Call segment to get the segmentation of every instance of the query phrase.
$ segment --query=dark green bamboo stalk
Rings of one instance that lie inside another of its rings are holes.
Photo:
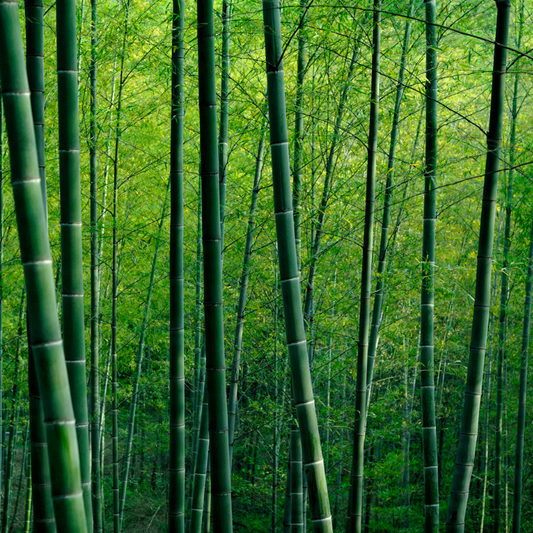
[[[4,267],[4,184],[3,161],[3,144],[4,140],[3,127],[3,110],[2,99],[0,96],[0,487],[3,487],[3,474],[4,452],[3,440],[5,432],[4,428],[3,391],[3,307]],[[0,83],[0,91],[1,89],[1,81]]]
[[[189,533],[201,533],[202,529],[202,521],[204,510],[204,503],[206,476],[209,452],[209,415],[207,393],[207,388],[203,394],[203,403],[201,407],[201,421],[198,439],[198,446],[195,465],[193,491]]]
[[[87,402],[85,351],[82,246],[81,200],[79,137],[78,82],[77,51],[76,10],[75,0],[57,0],[56,8],[59,147],[60,205],[61,210],[62,304],[63,331],[66,361],[76,423],[84,503],[88,530],[92,530],[92,515],[90,457]]]
[[[166,216],[166,209],[168,193],[170,188],[170,180],[169,180],[161,214],[149,282],[146,301],[137,354],[135,375],[131,399],[126,446],[122,462],[123,466],[122,479],[120,490],[120,521],[119,530],[121,530],[124,516],[124,509],[131,462],[131,455],[133,443],[136,409],[138,401],[139,386],[142,369],[142,365],[144,354],[146,333],[147,329],[157,265],[158,256],[161,242],[162,231]]]
[[[436,0],[425,0],[426,12],[426,82],[425,87],[426,109],[426,144],[423,227],[422,265],[422,281],[420,315],[421,400],[423,443],[425,525],[424,529],[426,533],[436,533],[439,529],[439,506],[438,461],[435,409],[434,360],[434,283],[435,261],[437,157],[437,53]]]
[[[378,263],[376,275],[377,280],[372,313],[372,320],[369,338],[367,379],[367,410],[370,399],[370,394],[381,323],[384,303],[385,277],[387,266],[387,259],[389,248],[389,227],[393,196],[394,191],[393,182],[395,173],[396,157],[396,150],[398,142],[401,106],[403,98],[405,72],[407,64],[407,58],[410,46],[411,20],[415,10],[415,2],[411,1],[408,17],[405,23],[404,34],[396,91],[390,138],[390,142],[388,155],[386,180],[381,228],[380,242],[378,254]]]
[[[10,147],[12,176],[22,261],[28,298],[28,311],[33,349],[47,428],[47,443],[56,451],[50,458],[50,468],[52,476],[52,492],[57,523],[59,532],[74,531],[87,533],[87,523],[84,508],[75,424],[57,312],[53,274],[39,174],[39,169],[28,82],[25,70],[17,1],[0,0],[0,72]]]
[[[26,30],[26,61],[31,98],[32,111],[36,141],[43,202],[46,216],[47,210],[47,196],[46,183],[45,160],[44,117],[44,110],[45,106],[44,97],[44,5],[42,0],[25,0]]]
[[[184,279],[183,256],[184,218],[183,175],[184,81],[184,0],[173,0],[172,50],[171,140],[170,169],[171,200],[170,251],[170,409],[169,506],[169,533],[185,533],[185,409],[184,340]]]
[[[24,434],[23,441],[23,449],[22,447],[20,466],[17,494],[13,511],[10,524],[10,531],[11,533],[14,529],[17,518],[22,493],[23,482],[25,475],[25,471],[26,463],[28,459],[28,454],[27,449],[29,428],[26,423],[26,428],[23,433]]]
[[[324,465],[321,448],[310,371],[301,301],[290,183],[290,161],[287,129],[281,33],[280,6],[278,0],[263,0],[263,16],[264,22],[271,148],[276,229],[285,320],[285,328],[291,368],[294,398],[301,436],[303,457],[308,481],[313,528],[315,533],[332,531],[332,527]]]
[[[303,481],[302,458],[302,448],[300,440],[300,433],[297,426],[293,426],[290,433],[290,475],[291,479],[290,483],[291,487],[291,533],[303,533],[305,529],[303,510]]]
[[[25,519],[24,532],[29,533],[31,526],[31,513],[33,505],[32,494],[31,469],[32,461],[31,452],[28,457],[26,473],[26,488],[25,507],[25,511],[24,515]]]
[[[532,222],[531,231],[525,294],[521,358],[519,399],[517,422],[517,432],[515,462],[514,497],[513,506],[513,533],[519,533],[521,530],[521,507],[523,491],[522,479],[523,477],[523,463],[525,430],[528,357],[532,300],[533,274],[533,224]]]
[[[97,121],[97,49],[98,45],[97,32],[97,0],[91,0],[91,54],[89,70],[90,82],[90,129],[89,136],[90,190],[90,219],[91,227],[90,231],[91,267],[91,326],[90,337],[91,367],[91,443],[92,465],[92,498],[93,528],[95,533],[102,533],[102,513],[101,488],[100,437],[99,389],[100,385],[99,356],[99,297],[100,282],[99,275],[98,211],[98,198],[97,135],[96,129]]]
[[[203,0],[198,3],[199,94],[202,198],[202,219],[204,262],[204,297],[206,356],[206,383],[209,394],[209,415],[212,509],[214,532],[232,533],[231,478],[229,455],[224,346],[224,336],[222,288],[221,235],[220,212],[219,169],[217,139],[214,32],[214,23],[213,0]]]
[[[373,235],[375,200],[376,163],[378,132],[380,79],[379,75],[380,61],[381,19],[381,0],[374,0],[372,70],[370,118],[368,144],[367,175],[365,209],[365,224],[364,228],[360,302],[356,390],[356,396],[353,453],[349,502],[348,507],[349,512],[346,528],[347,533],[360,533],[362,529],[363,474],[364,464],[364,446],[366,427],[367,399],[368,337],[369,336]]]
[[[224,244],[224,237],[227,175],[228,155],[228,134],[229,112],[229,90],[230,68],[230,26],[232,10],[232,0],[223,0],[221,17],[222,19],[222,53],[220,104],[220,119],[218,145],[219,187],[220,211],[221,235],[221,253],[223,256]]]
[[[42,402],[37,379],[34,357],[31,347],[30,331],[28,326],[29,349],[28,354],[28,380],[30,415],[30,429],[32,472],[32,481],[33,489],[32,493],[33,505],[33,528],[35,533],[56,533],[56,527],[51,489],[51,481],[47,441]]]
[[[234,355],[232,365],[231,377],[229,393],[228,412],[230,456],[230,464],[232,459],[234,443],[236,414],[238,407],[237,397],[239,381],[239,376],[241,360],[242,340],[244,327],[247,292],[250,268],[258,196],[264,158],[265,136],[262,130],[257,153],[254,180],[251,203],[249,215],[243,266],[240,283],[240,289],[237,313],[237,322],[234,340]]]
[[[447,519],[447,533],[463,533],[465,525],[465,516],[474,461],[478,429],[478,423],[482,386],[484,360],[487,341],[487,333],[490,311],[490,289],[498,177],[499,168],[505,95],[505,83],[510,7],[510,0],[496,0],[497,16],[489,128],[487,140],[488,145],[479,238],[474,310],[467,380],[459,441],[450,495]]]

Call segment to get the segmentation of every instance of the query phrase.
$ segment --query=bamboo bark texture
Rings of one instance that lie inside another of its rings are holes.
[[[497,15],[489,128],[487,139],[487,153],[478,249],[475,298],[466,386],[459,441],[450,494],[446,529],[447,533],[463,533],[465,528],[465,516],[474,461],[478,430],[478,422],[482,389],[483,371],[487,340],[487,333],[490,311],[491,273],[498,182],[505,96],[505,83],[510,10],[511,4],[510,0],[496,0]]]
[[[185,533],[185,400],[184,349],[184,268],[183,263],[184,211],[183,178],[184,84],[184,16],[185,0],[173,0],[172,34],[172,70],[170,184],[171,190],[170,255],[170,433],[169,482],[169,533]]]
[[[24,67],[24,57],[17,2],[0,0],[0,72],[11,157],[11,169],[22,261],[26,287],[31,335],[39,385],[42,397],[48,445],[56,451],[50,458],[50,468],[52,479],[52,493],[58,532],[75,531],[87,533],[87,526],[82,489],[75,421],[55,299],[55,288],[42,194],[35,136],[27,76]]]
[[[381,0],[374,0],[372,68],[370,116],[368,146],[367,173],[363,246],[360,303],[359,330],[358,338],[355,418],[352,464],[346,533],[361,533],[363,526],[362,522],[364,453],[364,445],[366,428],[367,396],[368,342],[369,337],[373,236],[375,200],[376,165],[378,134],[380,81],[379,77],[381,32]]]
[[[209,417],[212,509],[214,532],[232,533],[231,476],[229,454],[224,345],[224,335],[222,289],[221,233],[220,214],[219,169],[217,137],[214,29],[214,13],[212,0],[199,0],[197,10],[198,16],[199,94],[200,124],[200,150],[202,189],[202,219],[204,262],[204,299],[206,354],[206,383],[209,399]]]
[[[88,530],[92,530],[92,513],[89,434],[87,403],[84,318],[82,242],[79,134],[78,83],[76,16],[76,4],[74,0],[58,0],[56,4],[57,56],[59,133],[59,167],[60,189],[61,234],[62,311],[64,344],[78,439],[83,494]]]
[[[303,459],[308,482],[313,529],[315,533],[332,532],[332,526],[324,464],[320,442],[305,334],[305,330],[302,312],[290,182],[290,162],[287,127],[281,33],[280,5],[278,0],[264,0],[263,5],[269,113],[270,121],[270,137],[274,194],[275,217],[286,334],[292,376],[294,400],[301,434]]]
[[[422,261],[422,279],[420,317],[421,400],[424,472],[425,524],[424,529],[425,533],[437,533],[439,529],[439,487],[437,439],[435,413],[434,354],[434,283],[435,261],[437,164],[437,134],[438,130],[437,113],[437,57],[436,0],[426,0],[426,84],[425,88],[426,110],[426,133],[423,238]]]

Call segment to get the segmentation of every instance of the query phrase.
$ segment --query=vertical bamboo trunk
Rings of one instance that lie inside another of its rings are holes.
[[[271,523],[271,533],[276,533],[277,527],[277,507],[278,497],[277,493],[278,485],[279,455],[279,441],[280,411],[278,406],[278,402],[280,397],[279,391],[278,366],[278,336],[277,332],[278,328],[278,306],[279,284],[277,271],[274,264],[274,313],[274,387],[274,413],[273,436],[273,452],[272,465],[273,469],[272,486]],[[274,255],[274,263],[276,260],[276,252]]]
[[[434,282],[435,260],[436,220],[437,143],[437,55],[436,0],[426,0],[426,122],[426,146],[422,264],[422,278],[420,318],[421,399],[423,444],[425,524],[424,529],[426,533],[437,533],[439,529],[439,510],[438,459],[435,408],[434,359]]]
[[[37,380],[34,357],[31,347],[30,331],[28,326],[28,340],[30,341],[28,355],[28,377],[30,420],[30,431],[32,471],[31,475],[33,488],[32,492],[33,506],[33,528],[36,533],[55,533],[56,527],[51,489],[49,458],[42,402]]]
[[[25,508],[24,519],[25,517],[24,528],[24,533],[30,533],[31,524],[32,498],[31,466],[32,465],[31,452],[28,457],[26,473],[26,487]]]
[[[372,320],[369,338],[367,379],[367,410],[369,403],[373,374],[383,310],[385,285],[385,277],[387,266],[387,257],[389,249],[389,227],[394,188],[393,184],[396,161],[396,150],[398,142],[401,106],[403,98],[405,72],[410,44],[411,26],[411,18],[414,14],[416,2],[412,1],[409,8],[408,18],[405,23],[403,44],[397,83],[389,147],[383,212],[382,217],[379,251],[377,255],[378,261],[376,276],[377,280],[372,313]]]
[[[56,451],[50,458],[50,468],[52,476],[52,492],[59,533],[74,530],[81,533],[87,533],[87,523],[84,507],[74,415],[57,313],[52,265],[47,233],[36,145],[28,83],[24,65],[23,51],[17,3],[1,0],[0,5],[0,73],[10,146],[12,176],[22,261],[28,298],[28,312],[33,349],[47,428],[47,443]]]
[[[488,148],[487,153],[479,239],[474,310],[467,379],[459,440],[449,501],[446,529],[447,533],[463,533],[465,526],[465,516],[474,461],[478,429],[478,423],[489,317],[492,258],[499,168],[505,95],[505,81],[510,8],[511,4],[509,0],[496,0],[497,16],[489,128],[487,139]]]
[[[216,123],[215,48],[213,0],[201,0],[198,4],[198,23],[199,88],[201,166],[202,188],[202,219],[204,262],[204,299],[206,350],[206,383],[209,394],[209,416],[212,508],[214,532],[232,533],[231,477],[229,455],[224,346],[224,331],[223,316],[220,207],[219,170]]]
[[[379,83],[381,23],[381,5],[380,0],[374,0],[372,70],[370,118],[368,145],[367,176],[366,191],[361,286],[356,387],[356,397],[352,468],[348,509],[349,513],[346,528],[347,533],[361,533],[362,529],[363,476],[364,460],[364,445],[366,426],[366,409],[368,354],[368,343],[370,319],[370,310],[373,234],[375,198],[376,164],[379,110]]]
[[[17,495],[14,506],[10,526],[10,532],[14,531],[15,524],[17,520],[18,513],[22,491],[23,484],[25,476],[25,468],[27,465],[28,455],[27,450],[28,436],[28,432],[29,428],[27,425],[24,431],[23,446],[21,456],[19,476],[17,492]]]
[[[301,436],[303,457],[308,481],[313,528],[314,533],[332,532],[332,527],[324,465],[321,448],[310,372],[301,302],[298,267],[294,229],[294,220],[290,187],[290,171],[285,99],[284,76],[282,54],[280,7],[278,0],[263,0],[263,6],[270,128],[270,137],[274,190],[274,201],[277,239],[279,254],[280,276],[284,308],[286,336],[290,359],[294,398]]]
[[[184,352],[184,272],[183,261],[184,215],[183,176],[184,82],[184,0],[174,0],[173,5],[172,34],[172,72],[170,182],[171,191],[170,254],[170,377],[170,446],[169,469],[169,533],[185,533],[185,397]]]
[[[302,459],[302,448],[300,438],[300,433],[297,427],[292,427],[290,435],[290,475],[291,479],[290,483],[291,487],[291,533],[303,533],[305,529],[303,510],[303,482]]]
[[[238,408],[238,391],[240,367],[241,362],[242,340],[244,327],[247,292],[251,260],[255,223],[255,217],[264,158],[265,136],[262,130],[257,154],[251,203],[249,215],[243,266],[240,283],[240,289],[237,316],[237,322],[234,341],[234,355],[232,365],[231,378],[229,391],[228,412],[228,417],[230,456],[230,465],[232,460],[234,447],[236,412]]]
[[[523,480],[523,463],[525,432],[528,358],[532,297],[533,275],[533,224],[532,222],[530,241],[528,266],[526,282],[522,339],[519,399],[517,421],[517,432],[515,462],[514,496],[513,507],[513,533],[519,533],[521,530],[521,507],[523,491],[522,478]]]
[[[4,140],[3,129],[3,110],[2,99],[0,96],[0,487],[3,487],[3,472],[4,448],[3,443],[5,431],[4,429],[3,390],[3,300],[4,296],[3,292],[4,280],[4,223],[4,184],[3,161],[3,144]],[[1,90],[1,80],[0,82],[0,92]]]
[[[221,17],[222,19],[222,48],[221,53],[222,57],[221,74],[220,109],[220,119],[218,145],[219,185],[220,214],[221,234],[221,257],[223,257],[224,245],[225,223],[226,190],[227,182],[228,148],[229,99],[230,61],[230,27],[232,7],[232,0],[223,0]]]
[[[92,465],[92,483],[91,490],[94,533],[102,533],[102,510],[101,493],[100,434],[99,391],[100,383],[99,360],[99,290],[100,286],[99,273],[98,218],[98,194],[97,157],[96,153],[97,143],[96,123],[97,119],[97,62],[96,58],[98,42],[97,37],[97,0],[91,0],[91,35],[90,86],[89,162],[90,166],[90,219],[91,227],[90,231],[91,275],[91,310],[90,341],[91,363],[91,443]]]
[[[61,215],[62,301],[63,332],[68,374],[76,423],[84,504],[88,530],[92,530],[92,514],[90,460],[86,380],[82,248],[81,199],[79,135],[78,84],[76,16],[76,5],[74,0],[58,0],[56,7],[58,98],[60,202]]]

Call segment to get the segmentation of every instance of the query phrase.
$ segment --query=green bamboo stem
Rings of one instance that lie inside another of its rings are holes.
[[[303,509],[303,481],[302,458],[302,449],[299,430],[297,426],[293,426],[290,433],[290,466],[291,506],[291,533],[303,533],[305,529]]]
[[[210,461],[208,458],[205,487],[204,508],[203,515],[204,513],[203,529],[203,533],[210,533],[211,527],[211,504],[212,500],[211,487]]]
[[[372,55],[372,69],[371,92],[370,119],[368,145],[367,175],[365,209],[365,224],[364,228],[360,302],[356,390],[356,397],[353,454],[349,502],[348,506],[349,512],[346,527],[347,533],[360,533],[362,529],[363,474],[364,464],[364,445],[366,428],[367,400],[368,336],[369,338],[372,262],[374,213],[375,201],[376,163],[378,132],[380,79],[379,75],[380,61],[381,21],[381,0],[374,0]]]
[[[497,16],[489,128],[487,139],[488,145],[479,238],[474,311],[467,379],[459,440],[449,501],[446,533],[463,533],[465,526],[465,516],[474,461],[478,429],[478,423],[482,386],[484,361],[487,341],[487,333],[490,311],[490,295],[492,258],[499,168],[505,95],[505,81],[510,10],[511,4],[509,0],[496,0]]]
[[[17,519],[21,496],[22,492],[23,482],[25,471],[26,463],[28,459],[27,446],[28,440],[29,426],[27,425],[24,431],[23,444],[21,455],[21,464],[17,488],[17,495],[16,497],[10,524],[10,532],[14,531],[15,524]]]
[[[439,491],[438,456],[435,411],[434,356],[434,283],[435,261],[437,161],[437,55],[436,0],[426,0],[426,83],[425,87],[426,109],[426,146],[423,220],[422,277],[420,316],[421,403],[423,443],[425,527],[425,533],[436,533],[439,529]]]
[[[523,492],[523,462],[525,438],[526,406],[528,356],[530,333],[530,327],[532,300],[533,274],[533,222],[531,228],[525,295],[521,353],[520,380],[520,385],[518,401],[517,430],[515,461],[514,496],[513,505],[513,525],[512,529],[513,533],[519,533],[521,530],[521,507]]]
[[[263,6],[270,128],[270,137],[274,191],[274,202],[280,271],[285,319],[286,338],[289,352],[295,404],[301,435],[303,458],[308,481],[313,528],[315,533],[332,531],[332,527],[324,465],[321,448],[310,371],[301,301],[290,183],[290,159],[288,145],[281,33],[280,6],[278,0],[263,0]]]
[[[32,492],[33,506],[33,529],[35,533],[56,533],[56,527],[51,488],[51,478],[47,443],[42,401],[38,384],[34,356],[31,347],[30,331],[28,326],[29,349],[28,354],[28,377],[30,420],[30,430],[32,471],[31,475],[33,488]]]
[[[237,398],[241,360],[242,342],[245,318],[245,312],[253,242],[255,225],[255,220],[260,183],[264,159],[265,137],[264,131],[262,131],[257,153],[254,180],[251,203],[249,214],[243,265],[240,283],[239,301],[237,311],[237,322],[234,340],[234,353],[232,365],[228,406],[228,426],[229,430],[228,434],[230,450],[230,465],[232,460],[234,447],[236,412],[237,414],[238,404]]]
[[[226,194],[227,180],[228,152],[228,134],[229,112],[229,90],[230,68],[230,27],[232,11],[232,0],[223,0],[221,17],[222,21],[222,48],[221,53],[222,57],[221,74],[220,107],[220,117],[218,147],[219,183],[220,214],[221,234],[221,253],[223,257],[224,246]]]
[[[52,476],[52,492],[58,529],[60,533],[74,530],[81,533],[87,533],[87,523],[84,508],[74,413],[72,404],[56,306],[53,274],[39,174],[39,169],[28,82],[25,70],[17,1],[0,0],[0,72],[10,147],[12,176],[22,261],[28,298],[28,310],[33,350],[42,398],[47,432],[47,443],[56,451],[50,458],[50,468]]]
[[[204,299],[206,354],[206,385],[209,392],[209,414],[212,509],[214,532],[232,533],[231,477],[229,455],[224,346],[224,326],[223,322],[221,240],[219,174],[219,168],[216,127],[216,102],[213,0],[204,0],[198,3],[198,28],[200,134],[202,193],[202,221],[204,260]]]
[[[24,532],[29,533],[31,526],[31,515],[33,504],[32,496],[31,467],[32,463],[31,452],[28,457],[27,463],[26,476],[26,488],[25,507],[25,511],[24,515],[25,519],[24,526]]]
[[[66,360],[75,418],[79,452],[84,503],[88,530],[92,530],[92,512],[89,435],[87,403],[84,320],[81,205],[78,91],[77,43],[76,22],[76,4],[74,0],[58,0],[56,4],[57,56],[59,137],[59,166],[60,188],[62,274],[61,278],[63,331]]]
[[[26,30],[26,61],[29,86],[31,94],[31,103],[37,149],[42,196],[46,216],[47,210],[47,196],[45,162],[44,110],[45,106],[44,57],[44,4],[42,0],[25,0]]]
[[[185,529],[184,515],[185,511],[185,407],[184,342],[184,293],[183,240],[184,236],[183,157],[184,103],[184,0],[173,0],[172,50],[172,75],[170,180],[171,192],[170,261],[170,406],[169,525],[169,533],[184,533]]]
[[[271,516],[271,533],[276,533],[277,527],[277,509],[278,493],[277,495],[278,481],[279,459],[280,440],[279,436],[281,423],[278,403],[280,396],[279,391],[280,391],[278,375],[278,352],[279,348],[278,337],[278,320],[279,310],[278,306],[279,290],[279,282],[277,270],[275,266],[276,258],[276,253],[274,256],[274,293],[273,297],[274,303],[273,307],[274,321],[274,393],[274,411],[272,463],[273,472],[272,481]]]
[[[376,276],[377,280],[372,313],[372,320],[369,338],[367,379],[367,409],[368,409],[376,355],[383,312],[385,287],[386,283],[385,276],[387,268],[388,253],[390,248],[389,237],[389,228],[394,188],[394,180],[400,121],[401,106],[403,98],[405,73],[410,44],[411,26],[411,18],[414,14],[415,8],[415,0],[410,3],[408,15],[404,29],[404,35],[396,91],[390,138],[384,199],[384,204],[382,218],[379,250],[377,255],[378,261]]]
[[[206,475],[208,463],[209,449],[209,415],[207,393],[206,388],[203,394],[203,403],[201,407],[201,422],[198,440],[198,446],[195,466],[194,469],[194,477],[192,502],[190,510],[190,526],[189,533],[201,533],[202,529],[202,521],[204,510]]]
[[[2,98],[0,96],[0,487],[3,487],[3,476],[4,448],[3,444],[5,431],[4,429],[3,390],[3,305],[4,293],[3,289],[4,285],[4,191],[3,154],[4,153],[3,146],[4,141],[3,112]],[[0,92],[1,90],[1,81],[0,83]]]
[[[135,373],[133,388],[131,399],[126,446],[122,462],[123,466],[122,477],[122,481],[120,489],[120,505],[119,509],[120,517],[119,531],[121,530],[124,516],[124,511],[131,460],[131,455],[133,443],[135,420],[139,390],[139,386],[142,370],[142,364],[144,356],[146,332],[147,330],[156,271],[163,227],[166,216],[166,209],[168,193],[170,189],[170,180],[169,180],[163,206],[157,235],[148,288],[138,348],[137,353]]]
[[[97,26],[97,0],[91,0],[91,55],[89,68],[90,86],[89,160],[90,168],[90,242],[91,264],[90,268],[91,278],[90,344],[91,362],[91,410],[90,414],[91,424],[92,483],[91,488],[93,520],[93,529],[95,533],[101,533],[102,531],[101,468],[100,431],[101,433],[99,406],[100,383],[99,356],[99,315],[100,281],[99,276],[100,264],[98,234],[98,187],[97,146],[97,49],[98,45]]]

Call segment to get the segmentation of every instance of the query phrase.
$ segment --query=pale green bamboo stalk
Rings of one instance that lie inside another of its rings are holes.
[[[184,208],[183,185],[184,178],[183,161],[184,97],[184,13],[185,5],[184,0],[174,0],[173,5],[172,34],[172,67],[170,176],[171,198],[170,247],[170,347],[169,351],[170,369],[169,379],[170,383],[170,405],[169,488],[169,533],[184,533],[185,529],[185,385],[184,338]]]
[[[3,391],[3,305],[4,293],[3,289],[4,285],[4,192],[3,152],[4,149],[3,118],[3,110],[2,99],[0,96],[0,487],[3,487],[3,477],[4,449],[3,442],[5,430],[4,428]],[[0,92],[1,90],[1,81],[0,83]]]
[[[299,430],[296,425],[291,429],[290,436],[290,468],[291,504],[291,533],[303,533],[305,529],[303,507],[303,481],[302,458],[302,449]]]
[[[142,370],[142,365],[144,354],[146,333],[147,329],[157,265],[158,256],[161,242],[162,231],[166,216],[166,208],[168,195],[170,188],[170,181],[169,179],[164,201],[155,245],[155,249],[150,276],[139,343],[137,351],[137,357],[133,390],[131,398],[126,447],[122,461],[123,466],[122,479],[120,490],[120,505],[119,509],[120,517],[119,532],[122,528],[124,511],[131,460],[131,454],[133,443],[134,429],[140,379]]]
[[[313,526],[315,533],[332,531],[332,527],[324,465],[321,448],[310,371],[301,301],[290,183],[290,160],[288,144],[283,63],[282,52],[280,6],[278,0],[263,0],[263,17],[264,23],[271,148],[274,190],[274,202],[281,282],[284,307],[286,336],[290,361],[295,405],[301,434],[303,458],[307,474],[310,496],[310,502]]]
[[[31,526],[31,514],[33,505],[32,494],[31,469],[31,452],[28,457],[26,475],[26,494],[25,517],[25,521],[24,532],[29,533]]]
[[[509,22],[511,2],[507,0],[496,0],[497,15],[492,84],[489,130],[487,137],[488,144],[479,239],[474,310],[468,370],[460,433],[449,502],[446,529],[447,533],[463,533],[465,526],[465,517],[474,462],[477,437],[479,412],[482,388],[483,370],[487,339],[487,333],[490,311],[490,297],[492,258],[499,168],[505,95],[505,84]]]
[[[368,144],[367,174],[365,208],[365,223],[364,228],[360,302],[356,389],[356,396],[353,453],[348,511],[348,518],[346,526],[347,533],[360,533],[362,529],[362,518],[364,454],[364,445],[366,429],[367,399],[368,337],[369,337],[373,236],[375,200],[376,165],[378,133],[380,80],[379,76],[380,62],[381,18],[381,0],[374,0],[373,33],[373,39],[370,118]]]
[[[39,169],[28,82],[25,70],[17,1],[0,0],[0,73],[9,139],[15,205],[28,302],[28,311],[33,349],[47,426],[47,442],[56,452],[51,456],[52,492],[59,533],[75,530],[79,533],[87,533],[87,524],[84,507],[75,423],[56,305],[53,274],[39,174]]]
[[[88,531],[92,530],[92,510],[89,436],[86,379],[84,312],[83,282],[82,240],[79,129],[76,6],[75,0],[56,0],[56,11],[58,102],[60,203],[61,217],[61,259],[62,317],[65,354],[75,418],[80,460],[82,488]]]

